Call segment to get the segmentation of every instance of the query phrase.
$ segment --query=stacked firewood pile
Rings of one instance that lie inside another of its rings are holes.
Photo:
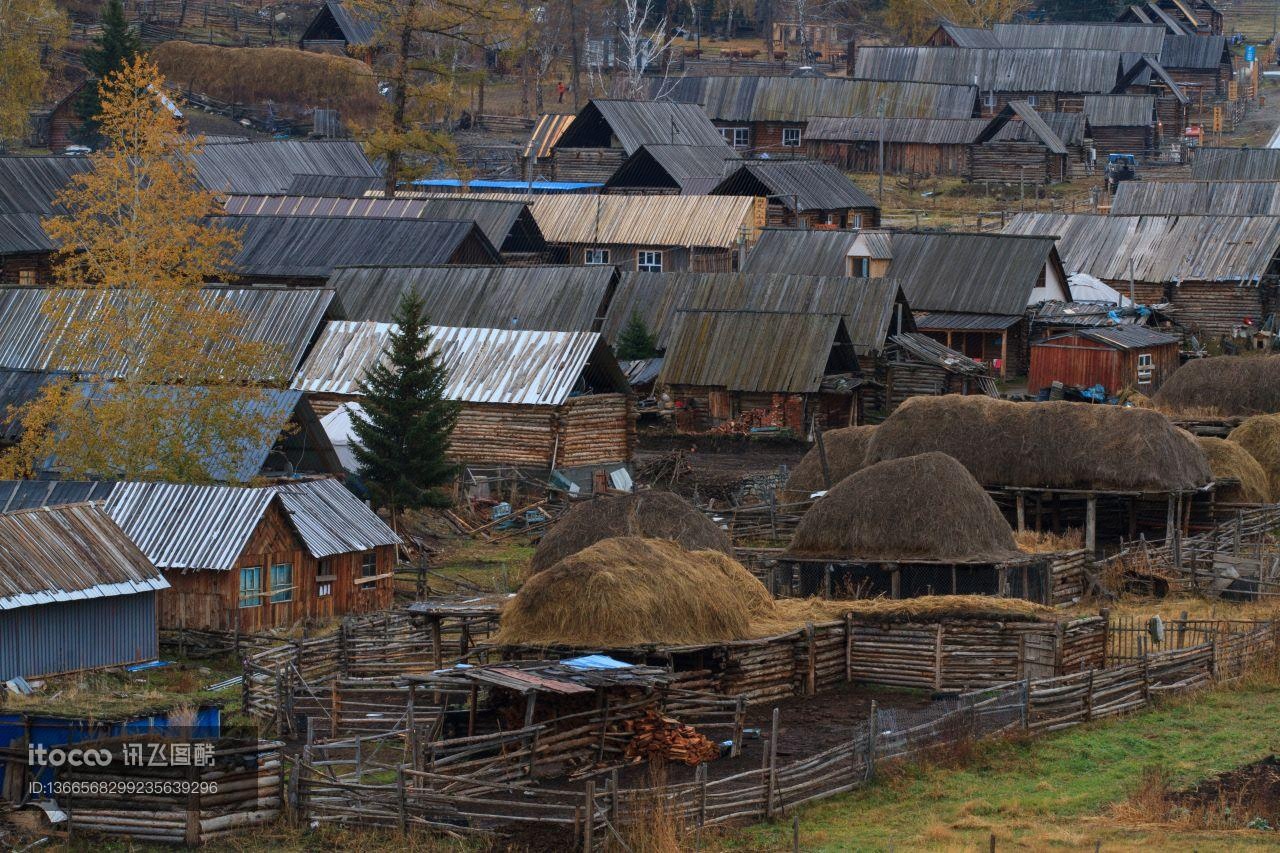
[[[656,757],[672,761],[679,761],[691,766],[719,757],[719,746],[691,726],[682,724],[678,720],[663,716],[651,709],[642,716],[625,722],[625,729],[634,734],[625,751],[626,758],[639,759],[652,759]]]

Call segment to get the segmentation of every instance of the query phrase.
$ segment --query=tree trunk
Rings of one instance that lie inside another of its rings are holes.
[[[577,22],[577,8],[574,0],[567,0],[570,26],[571,50],[571,85],[573,92],[573,101],[575,114],[579,108],[580,74],[580,46]]]
[[[399,139],[387,153],[387,164],[384,188],[384,195],[388,198],[394,198],[403,161],[403,139],[408,129],[407,114],[407,103],[409,79],[409,68],[418,0],[409,0],[409,5],[402,20],[394,74],[394,89],[392,111],[392,131]]]

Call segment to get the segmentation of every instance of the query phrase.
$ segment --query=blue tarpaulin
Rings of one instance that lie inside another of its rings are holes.
[[[604,655],[597,654],[561,660],[560,664],[576,669],[586,670],[615,669],[630,668],[632,665]]]

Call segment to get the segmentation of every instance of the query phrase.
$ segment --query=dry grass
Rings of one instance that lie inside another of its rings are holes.
[[[822,464],[822,454],[816,445],[810,449],[792,471],[780,499],[787,503],[807,500],[812,493],[826,489],[839,483],[846,477],[862,469],[868,444],[875,429],[874,424],[828,430],[822,434],[830,481],[829,485],[824,478]]]
[[[665,766],[661,759],[651,760],[645,784],[646,793],[638,800],[629,800],[627,806],[633,815],[644,815],[642,820],[622,820],[618,838],[611,835],[606,841],[604,849],[610,853],[681,853],[689,849],[688,843],[695,834],[669,796],[664,796],[667,786],[667,775]]]
[[[1214,479],[1220,481],[1234,481],[1234,485],[1221,485],[1215,491],[1215,497],[1219,500],[1231,503],[1270,503],[1272,493],[1267,473],[1258,462],[1245,448],[1233,441],[1210,437],[1198,437],[1198,442],[1208,458]]]
[[[1196,488],[1210,481],[1211,472],[1205,455],[1188,434],[1174,427],[1164,415],[1144,409],[1064,402],[1018,403],[981,396],[950,395],[909,399],[875,430],[866,455],[868,464],[938,450],[959,460],[982,485],[1054,488],[1136,489],[1155,491]]]
[[[1047,531],[1036,531],[1028,529],[1014,532],[1014,539],[1019,550],[1028,553],[1055,553],[1080,549],[1084,547],[1083,531],[1076,528],[1070,528],[1060,534]]]
[[[619,496],[598,498],[575,505],[542,539],[529,564],[530,574],[543,571],[596,542],[612,537],[631,536],[670,540],[689,550],[713,550],[732,556],[732,543],[728,535],[685,499],[670,492],[648,491]]]
[[[1019,557],[1010,527],[991,498],[958,461],[942,453],[931,452],[905,458],[893,458],[873,464],[844,479],[813,505],[798,525],[788,553],[798,556],[860,560],[874,562],[924,560],[944,562],[958,561],[998,563]]]
[[[1280,412],[1280,356],[1264,355],[1222,356],[1193,360],[1179,368],[1157,391],[1153,399],[1158,408],[1175,416],[1192,416],[1181,414],[1187,410],[1215,410],[1226,416],[1245,416]]]
[[[1228,439],[1242,447],[1258,462],[1267,477],[1270,495],[1280,494],[1280,415],[1255,415],[1247,419],[1229,434]]]
[[[781,599],[774,604],[778,624],[786,630],[810,622],[829,621],[842,618],[847,613],[860,620],[891,623],[914,622],[936,622],[945,619],[1010,620],[1041,622],[1054,621],[1057,617],[1055,609],[1024,600],[975,595],[943,595],[894,600],[883,598],[853,600]]]
[[[1251,602],[1234,602],[1214,601],[1194,596],[1177,596],[1158,598],[1128,595],[1105,605],[1115,617],[1139,617],[1146,619],[1158,614],[1166,623],[1179,618],[1184,611],[1189,619],[1264,620],[1280,617],[1280,601],[1270,600]],[[1077,605],[1067,610],[1071,613],[1082,615],[1097,614],[1099,605],[1095,603]]]

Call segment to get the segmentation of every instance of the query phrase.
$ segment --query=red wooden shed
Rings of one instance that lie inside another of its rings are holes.
[[[1066,386],[1086,388],[1101,384],[1110,396],[1128,387],[1150,396],[1179,366],[1179,338],[1144,326],[1123,325],[1111,327],[1088,328],[1049,337],[1032,344],[1028,391],[1033,394],[1057,381]]]

